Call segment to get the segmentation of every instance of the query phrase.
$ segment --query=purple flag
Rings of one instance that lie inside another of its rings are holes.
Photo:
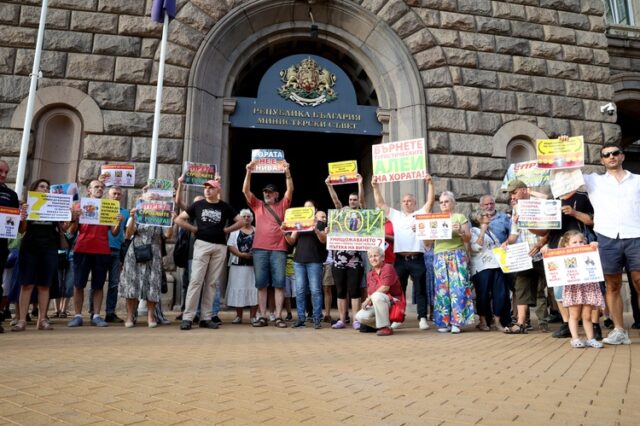
[[[171,19],[175,18],[176,12],[176,0],[153,0],[151,11],[151,19],[159,23],[164,23],[164,14],[166,13],[169,17]]]

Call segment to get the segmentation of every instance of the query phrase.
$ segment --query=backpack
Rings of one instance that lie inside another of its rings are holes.
[[[189,232],[180,228],[174,249],[173,254],[174,263],[177,267],[186,268],[188,265],[188,259],[190,244],[190,236]]]

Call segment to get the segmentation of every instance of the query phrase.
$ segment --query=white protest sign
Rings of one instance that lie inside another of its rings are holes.
[[[7,239],[13,239],[17,238],[18,231],[20,220],[20,211],[18,208],[4,207],[0,207],[0,238]]]
[[[71,221],[71,215],[72,195],[62,194],[45,193],[33,191],[29,191],[27,199],[27,220],[36,221]]]
[[[533,268],[532,259],[528,254],[530,250],[528,243],[524,242],[522,243],[512,244],[507,246],[506,249],[499,247],[492,249],[493,253],[503,272],[507,273],[523,271]]]
[[[419,214],[415,215],[416,225],[416,238],[419,240],[447,240],[452,238],[452,222],[450,213],[429,213],[425,214]]]
[[[604,277],[597,247],[589,245],[570,247],[548,250],[543,256],[546,279],[548,287],[582,284],[604,281]]]

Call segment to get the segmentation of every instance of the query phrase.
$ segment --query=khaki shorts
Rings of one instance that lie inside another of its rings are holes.
[[[325,286],[334,286],[334,283],[332,273],[332,265],[330,264],[327,264],[323,265],[323,272],[322,285]]]
[[[533,269],[516,273],[514,294],[515,294],[516,305],[527,305],[531,307],[536,306],[539,281],[545,279],[543,261],[535,261],[533,264]]]

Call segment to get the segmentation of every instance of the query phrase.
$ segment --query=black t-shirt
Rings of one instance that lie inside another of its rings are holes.
[[[195,225],[198,229],[196,235],[196,239],[215,244],[226,244],[226,236],[224,232],[224,228],[229,221],[234,219],[237,215],[236,211],[226,203],[222,201],[215,203],[210,203],[205,200],[201,200],[192,204],[186,211],[190,218],[194,220]]]
[[[299,233],[296,244],[296,250],[294,256],[294,262],[299,263],[324,263],[327,257],[326,245],[321,242],[320,241],[314,231],[311,232]],[[319,222],[317,227],[321,231],[326,228],[326,224]]]
[[[558,245],[561,238],[567,231],[574,230],[578,230],[582,232],[587,226],[576,218],[562,213],[562,227],[558,230],[550,230],[549,235],[548,247],[552,249],[558,248]],[[569,198],[561,200],[561,206],[570,206],[579,212],[588,214],[593,216],[594,210],[586,193],[581,192],[577,192]]]
[[[28,221],[26,232],[22,238],[20,246],[21,250],[27,250],[30,252],[40,252],[50,250],[58,250],[60,243],[60,236],[57,222]]]
[[[19,200],[16,192],[7,187],[5,184],[0,184],[0,206],[6,207],[17,208],[19,207]],[[0,249],[4,254],[8,251],[7,247],[8,241],[7,239],[0,239]],[[2,272],[0,269],[0,273]],[[7,256],[3,255],[5,257]],[[1,277],[0,280],[1,283]]]

